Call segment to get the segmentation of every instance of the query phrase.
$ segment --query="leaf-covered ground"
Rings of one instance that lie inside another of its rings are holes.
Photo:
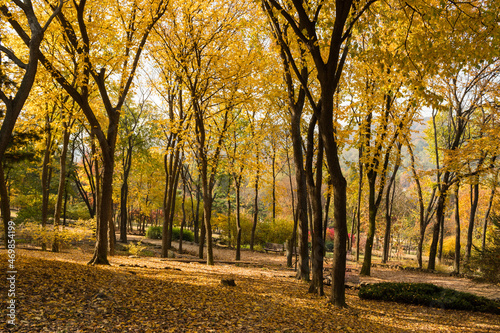
[[[92,254],[74,250],[59,254],[18,249],[16,265],[18,273],[16,284],[17,324],[13,330],[6,327],[6,303],[2,301],[0,331],[35,332],[313,332],[394,332],[411,331],[492,332],[500,331],[500,320],[498,316],[471,312],[445,310],[373,301],[359,300],[356,291],[347,290],[347,302],[350,308],[338,310],[327,303],[327,299],[307,294],[307,285],[292,278],[294,272],[281,269],[249,265],[240,266],[219,264],[211,267],[198,263],[185,263],[173,261],[162,261],[158,258],[131,258],[119,256],[110,258],[112,265],[108,267],[85,265]],[[0,268],[3,273],[7,271],[7,254],[3,249],[0,253]],[[0,292],[2,299],[7,299],[7,285],[4,273]],[[222,286],[220,282],[224,278],[235,279],[236,287]]]

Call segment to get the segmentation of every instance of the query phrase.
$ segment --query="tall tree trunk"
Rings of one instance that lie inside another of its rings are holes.
[[[372,170],[370,170],[367,175],[368,175],[369,195],[369,216],[367,237],[365,247],[364,259],[360,274],[363,275],[369,276],[371,272],[371,262],[374,239],[375,234],[376,222],[377,209],[375,195],[375,187],[376,173]]]
[[[213,199],[209,193],[204,189],[204,222],[206,238],[207,248],[207,265],[214,265],[213,248],[213,242],[211,222],[212,204]]]
[[[182,255],[183,249],[183,234],[184,226],[186,222],[185,199],[186,201],[186,182],[187,174],[186,176],[187,171],[182,167],[181,173],[183,184],[183,192],[181,206],[182,214],[182,218],[180,228],[180,233],[179,244],[178,253]]]
[[[113,202],[111,199],[111,211],[109,221],[108,235],[109,243],[109,255],[114,257],[115,253],[116,241],[116,234],[114,216]]]
[[[311,213],[313,222],[311,230],[312,242],[312,279],[309,288],[309,293],[316,293],[320,296],[324,296],[323,285],[323,271],[324,251],[323,232],[322,195],[321,191],[322,185],[322,177],[323,157],[324,151],[321,137],[319,138],[318,149],[316,164],[316,179],[314,179],[314,172],[312,167],[313,163],[314,145],[314,130],[316,126],[316,117],[313,115],[311,122],[309,126],[307,149],[306,172],[308,192],[311,203]]]
[[[275,168],[276,162],[276,154],[275,149],[273,146],[272,161],[272,218],[274,222],[276,218],[276,172]]]
[[[439,242],[438,249],[437,253],[438,263],[441,263],[442,261],[443,246],[444,238],[444,221],[445,219],[444,216],[442,220],[441,218],[441,223],[439,237]]]
[[[484,251],[486,247],[486,238],[488,221],[490,217],[491,211],[496,190],[496,186],[492,186],[489,199],[488,201],[488,205],[487,209],[485,213],[483,225],[482,240],[482,251]]]
[[[362,160],[363,156],[363,144],[358,149],[358,158],[359,178],[357,198],[357,205],[356,209],[357,213],[356,218],[356,222],[357,226],[356,231],[356,262],[359,262],[360,250],[360,225],[361,209],[362,191],[364,175],[363,170],[363,164]]]
[[[201,194],[200,187],[200,175],[196,184],[196,201],[197,199],[196,205],[196,209],[194,222],[195,236],[195,242],[198,243],[202,243],[204,238],[204,234],[203,237],[199,236],[199,219],[200,199],[200,192]]]
[[[473,236],[475,220],[476,213],[478,205],[479,197],[479,177],[475,177],[477,178],[475,184],[471,186],[471,191],[473,195],[469,217],[469,223],[468,227],[467,240],[465,256],[465,263],[468,263],[470,259],[473,243]]]
[[[323,235],[322,235],[324,245],[326,242],[326,235],[328,227],[329,212],[331,201],[331,193],[329,187],[327,190],[327,196],[324,210],[323,229]],[[326,183],[328,184],[331,182],[330,181],[328,178]],[[349,244],[349,248],[350,250],[350,246]]]
[[[240,199],[241,176],[241,171],[240,169],[240,174],[235,181],[236,191],[236,225],[237,229],[236,236],[236,253],[235,260],[239,261],[240,259],[241,261],[241,239],[242,229],[241,225],[240,206],[241,206]]]
[[[455,223],[455,255],[453,267],[454,268],[454,272],[458,274],[460,273],[460,256],[461,246],[460,241],[461,243],[460,234],[461,230],[460,229],[460,224],[459,201],[459,183],[457,183],[455,190],[455,211],[454,215]]]
[[[65,194],[66,174],[66,164],[68,147],[69,143],[70,133],[68,126],[70,125],[64,122],[63,145],[60,158],[60,175],[54,216],[54,240],[52,246],[52,252],[59,252],[59,227],[62,207],[63,199],[63,195]]]
[[[198,255],[200,259],[203,259],[204,257],[204,251],[206,235],[206,232],[204,220],[204,215],[202,215],[202,217],[203,223],[201,223],[199,243],[199,253]]]
[[[398,170],[399,170],[401,159],[401,151],[402,145],[398,143],[397,158],[391,178],[389,180],[386,193],[385,213],[386,227],[385,231],[383,251],[382,262],[385,263],[389,260],[391,234],[392,214],[392,209],[394,201],[394,197],[396,190],[396,182],[395,182]]]
[[[437,202],[436,215],[436,220],[433,229],[432,236],[432,240],[430,248],[429,255],[428,270],[435,270],[437,250],[438,243],[441,224],[442,224],[440,220],[444,218],[445,198],[446,194],[441,192]]]
[[[258,203],[259,187],[260,173],[259,152],[257,151],[256,157],[257,163],[257,167],[254,186],[254,203],[253,201],[254,207],[253,220],[251,233],[250,246],[250,250],[252,251],[254,250],[255,236],[258,219],[259,208]]]
[[[327,163],[334,190],[334,230],[335,234],[334,239],[334,250],[332,268],[332,290],[330,302],[337,307],[345,307],[345,278],[347,247],[347,217],[346,213],[347,201],[347,182],[343,175],[339,157],[337,142],[334,135],[333,120],[333,98],[335,85],[330,87],[332,91],[327,90],[324,83],[322,84],[321,113],[318,122],[320,130],[320,134],[324,144],[325,156]],[[321,81],[325,80],[324,76]]]
[[[175,202],[176,192],[180,169],[180,152],[177,148],[176,151],[170,154],[165,154],[164,157],[165,181],[165,186],[163,200],[163,212],[164,216],[162,234],[162,251],[161,256],[165,259],[168,255],[168,251],[171,247],[173,219],[173,214],[175,207]]]
[[[302,111],[302,104],[295,105],[293,103],[290,107],[292,111],[291,124],[291,131],[293,152],[293,156],[296,169],[297,197],[297,209],[296,209],[298,228],[299,258],[299,263],[298,267],[297,278],[305,281],[309,281],[309,276],[310,272],[309,267],[308,230],[307,186],[304,167],[301,130],[300,126]]]
[[[292,214],[294,223],[293,226],[292,234],[287,243],[287,267],[293,267],[293,255],[295,254],[297,234],[297,229],[298,225],[297,214],[295,206],[295,198],[293,186],[292,175],[289,155],[287,149],[287,160],[289,180],[290,188],[290,192],[292,204]]]
[[[110,221],[112,217],[112,199],[113,189],[112,185],[114,172],[114,152],[107,156],[103,155],[103,171],[101,191],[100,199],[97,206],[99,211],[97,227],[97,240],[94,255],[89,264],[102,264],[109,265],[109,262],[107,258],[108,246],[108,229]],[[99,173],[95,176],[99,179]],[[97,181],[96,186],[99,182],[101,181]]]
[[[484,217],[483,227],[482,240],[482,250],[484,253],[486,246],[486,238],[488,221],[489,219],[495,195],[496,189],[498,182],[499,169],[497,169],[494,173],[493,182],[491,185],[491,190],[488,202],[488,204]],[[492,158],[491,164],[492,168],[497,157],[496,156]]]
[[[228,206],[227,214],[228,234],[228,239],[229,244],[228,244],[230,248],[232,247],[231,232],[232,234],[231,221],[231,200],[230,195],[231,181],[231,177],[229,176],[227,192],[227,208]]]
[[[52,146],[52,142],[51,121],[48,113],[45,118],[45,146],[43,162],[42,169],[41,181],[42,185],[42,209],[41,213],[42,215],[41,224],[43,229],[45,229],[48,221],[49,196],[51,177],[51,172],[50,159]],[[47,244],[42,240],[42,251],[46,251]]]
[[[120,242],[127,243],[127,208],[129,187],[128,186],[128,180],[130,172],[132,161],[132,156],[133,148],[131,142],[131,137],[128,141],[128,146],[126,150],[125,155],[123,162],[123,182],[121,187],[120,196]]]

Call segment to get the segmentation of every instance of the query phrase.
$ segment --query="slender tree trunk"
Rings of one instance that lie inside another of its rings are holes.
[[[322,195],[321,191],[322,185],[323,149],[323,145],[321,137],[319,139],[316,166],[316,177],[315,181],[312,167],[312,162],[314,150],[314,130],[316,122],[314,115],[313,117],[314,121],[310,124],[308,136],[308,157],[306,163],[306,171],[307,175],[308,191],[312,209],[311,214],[313,219],[313,223],[311,228],[312,244],[312,278],[309,289],[309,293],[316,293],[320,296],[324,296],[323,285],[323,271],[324,251],[323,232]]]
[[[199,258],[202,259],[204,258],[204,251],[206,235],[206,232],[204,220],[204,216],[202,216],[203,222],[201,225],[200,235],[199,242]]]
[[[363,164],[362,160],[363,154],[363,146],[361,145],[358,149],[358,158],[359,176],[358,191],[357,206],[356,210],[357,210],[356,220],[357,224],[356,233],[356,262],[359,262],[360,250],[360,224],[361,208],[362,190],[364,174],[363,173]]]
[[[45,132],[46,136],[45,141],[45,146],[43,162],[41,179],[42,185],[42,217],[41,224],[43,229],[45,229],[48,221],[49,195],[51,178],[50,155],[51,157],[52,142],[51,121],[48,113],[45,118]],[[46,251],[47,244],[42,240],[42,251]]]
[[[235,180],[236,192],[236,224],[237,228],[236,237],[236,253],[235,260],[239,261],[240,259],[241,261],[241,239],[242,229],[241,225],[240,206],[241,206],[240,199],[241,176],[241,172],[236,181]]]
[[[305,281],[309,281],[309,273],[310,275],[309,264],[308,235],[308,220],[307,197],[307,187],[304,167],[302,145],[302,140],[300,127],[301,111],[297,106],[297,110],[292,113],[291,132],[293,149],[294,161],[296,168],[297,198],[297,210],[296,210],[298,225],[299,255],[299,263],[297,275],[297,278]]]
[[[129,144],[126,150],[125,155],[123,169],[123,182],[121,187],[120,198],[120,242],[127,243],[127,208],[129,187],[128,186],[128,180],[130,172],[132,161],[132,155],[133,149],[130,137],[128,141]]]
[[[204,221],[206,238],[207,248],[207,265],[214,265],[213,248],[213,242],[211,222],[212,202],[213,198],[209,195],[207,191],[204,190]]]
[[[186,176],[187,170],[186,172],[182,166],[181,174],[182,175],[183,187],[183,193],[181,205],[182,214],[182,218],[180,228],[180,232],[179,245],[178,252],[180,255],[183,251],[183,247],[182,249],[183,243],[183,233],[184,227],[186,220],[185,201],[186,197],[186,180],[187,174]]]
[[[276,172],[275,168],[276,162],[276,154],[275,149],[273,146],[272,163],[272,218],[274,222],[276,218]]]
[[[402,145],[398,143],[397,160],[393,172],[390,179],[388,183],[386,194],[385,213],[386,226],[385,233],[383,251],[382,262],[385,263],[389,260],[391,234],[392,214],[392,208],[394,200],[394,196],[396,191],[396,182],[395,182],[398,170],[399,170],[401,158],[401,151]]]
[[[375,196],[375,185],[376,175],[375,171],[371,170],[368,173],[369,195],[369,222],[366,242],[365,247],[364,259],[360,274],[363,275],[369,276],[371,272],[372,250],[374,242],[376,223],[376,218],[377,210]]]
[[[441,193],[438,200],[436,211],[436,221],[433,228],[432,239],[429,254],[428,270],[435,270],[436,260],[437,249],[440,229],[441,225],[441,221],[444,217],[445,199],[445,193]]]
[[[331,201],[331,193],[329,189],[327,191],[327,196],[325,206],[325,210],[323,222],[323,242],[325,245],[326,241],[326,235],[328,227],[329,212]],[[330,182],[328,178],[327,184],[331,183]],[[349,248],[350,250],[350,245]]]
[[[254,250],[255,236],[258,219],[259,208],[258,203],[259,187],[260,173],[259,156],[259,152],[257,151],[256,157],[257,163],[257,167],[254,186],[254,207],[253,220],[251,233],[250,246],[250,250],[252,251]]]
[[[124,179],[123,183],[121,187],[120,198],[120,242],[124,243],[128,243],[127,236],[127,222],[128,216],[127,212],[128,212],[127,206],[128,198],[128,183],[125,179],[125,173],[124,175]]]
[[[115,253],[116,241],[116,234],[114,216],[113,202],[111,199],[111,211],[109,221],[108,237],[109,239],[109,255],[114,257]]]
[[[479,197],[479,179],[477,179],[475,184],[472,186],[471,191],[473,194],[473,199],[471,205],[470,213],[469,218],[469,223],[467,236],[467,240],[465,258],[465,263],[469,262],[471,255],[472,248],[473,242],[473,236],[475,220],[475,217],[478,205]]]
[[[228,234],[229,246],[231,249],[232,245],[232,235],[231,237],[232,232],[231,223],[231,203],[230,192],[231,182],[231,178],[230,176],[228,181],[227,196],[227,208],[228,206],[227,214]]]
[[[461,243],[460,234],[461,230],[460,229],[460,224],[459,201],[459,183],[457,183],[455,190],[455,211],[454,215],[455,223],[455,255],[453,269],[454,267],[454,272],[458,274],[460,273],[460,256],[461,246],[460,241]]]
[[[70,133],[67,122],[63,125],[64,127],[63,140],[63,145],[61,154],[60,159],[60,176],[54,216],[54,240],[52,246],[52,252],[59,252],[59,227],[62,207],[63,199],[63,195],[65,194],[66,174],[66,164],[68,147],[69,143]]]
[[[444,222],[445,218],[444,217],[441,219],[441,223],[439,237],[439,242],[438,249],[437,253],[438,263],[441,263],[442,262],[442,258],[444,237]]]
[[[496,190],[496,186],[493,186],[491,190],[487,209],[485,213],[483,225],[482,240],[482,251],[484,251],[486,247],[486,238],[488,221],[490,217],[491,211]]]

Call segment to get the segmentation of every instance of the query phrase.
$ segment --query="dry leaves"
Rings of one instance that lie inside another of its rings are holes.
[[[340,331],[351,332],[452,331],[500,331],[498,316],[485,314],[443,310],[371,301],[361,301],[353,291],[348,291],[347,300],[350,308],[340,310],[328,305],[327,299],[309,295],[305,284],[290,277],[294,272],[263,267],[238,267],[234,265],[218,265],[211,267],[197,263],[182,263],[171,261],[162,261],[158,258],[139,258],[111,257],[112,267],[94,267],[85,265],[90,255],[75,251],[59,254],[18,249],[17,314],[16,332],[246,332],[327,332]],[[1,310],[0,331],[7,331],[5,305]],[[5,249],[0,254],[0,267],[5,273],[7,260]],[[236,287],[224,286],[219,282],[225,278],[235,279]],[[6,293],[6,283],[2,282],[0,292],[4,300]]]

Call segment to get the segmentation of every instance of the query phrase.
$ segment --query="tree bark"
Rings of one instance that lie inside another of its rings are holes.
[[[128,138],[128,146],[126,150],[125,155],[123,162],[123,181],[120,192],[120,242],[127,243],[127,216],[128,192],[129,192],[128,181],[129,176],[132,162],[132,154],[133,150],[131,138]]]
[[[51,171],[50,160],[52,147],[53,141],[52,143],[51,120],[48,112],[45,117],[45,146],[41,177],[42,193],[41,225],[44,230],[48,222],[49,196],[51,177]],[[43,251],[47,250],[46,249],[47,245],[43,239],[41,246]]]
[[[65,194],[66,176],[66,164],[68,147],[69,143],[70,133],[69,129],[69,125],[66,121],[63,125],[64,129],[63,136],[63,145],[60,158],[60,175],[54,216],[54,240],[52,246],[52,252],[59,252],[59,241],[58,237],[59,227],[62,207],[63,199],[63,195]]]
[[[386,193],[385,212],[386,227],[385,231],[383,251],[382,262],[385,263],[389,260],[391,234],[392,216],[392,209],[394,201],[394,197],[396,189],[396,182],[395,182],[398,170],[399,170],[401,159],[401,151],[402,145],[398,143],[397,146],[397,159],[394,168],[393,172],[389,180]],[[391,187],[392,189],[392,195],[391,192]]]
[[[253,203],[254,207],[253,220],[251,233],[250,246],[250,251],[254,251],[255,236],[258,219],[259,207],[258,203],[259,189],[260,172],[259,157],[259,152],[257,151],[256,157],[257,163],[257,167],[254,186],[254,201]]]
[[[471,203],[471,207],[469,217],[469,223],[468,228],[466,248],[465,257],[465,263],[468,263],[470,259],[473,243],[473,236],[475,220],[476,213],[478,205],[479,197],[479,179],[477,179],[474,185],[472,185],[471,191],[473,194],[473,199]]]
[[[306,171],[308,193],[311,204],[311,213],[313,222],[311,230],[312,242],[312,279],[309,288],[309,293],[316,293],[320,296],[324,296],[323,285],[323,271],[324,251],[323,232],[322,195],[321,191],[322,187],[322,181],[323,153],[324,151],[321,137],[319,138],[318,147],[318,151],[316,163],[316,179],[314,179],[313,161],[314,147],[314,131],[317,120],[314,114],[309,125],[307,148]]]
[[[455,255],[453,267],[455,273],[459,274],[460,272],[460,257],[461,245],[460,232],[461,232],[459,208],[459,183],[457,183],[455,190],[455,211],[454,215],[455,223]]]
[[[236,237],[236,253],[235,260],[237,261],[241,260],[241,239],[242,229],[241,225],[240,206],[241,206],[240,199],[241,175],[242,170],[240,170],[240,175],[235,179],[236,195],[236,224],[237,228]]]

